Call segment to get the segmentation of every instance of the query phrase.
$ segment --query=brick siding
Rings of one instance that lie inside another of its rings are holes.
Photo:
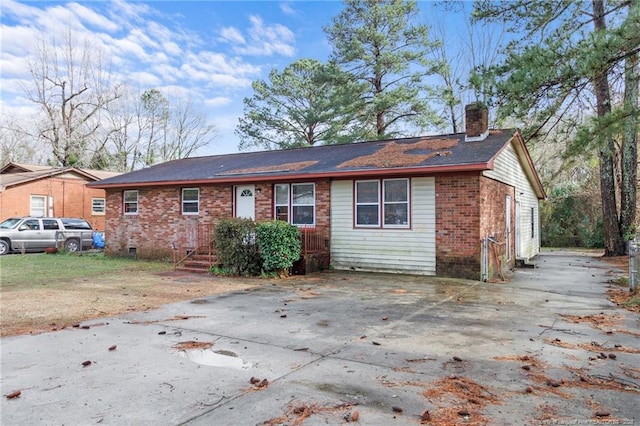
[[[484,236],[492,236],[500,242],[505,242],[505,228],[506,214],[505,203],[506,195],[511,195],[512,203],[512,234],[511,253],[514,254],[514,242],[515,219],[513,215],[514,188],[510,186],[479,175],[470,173],[459,175],[442,175],[436,177],[436,275],[480,280],[481,267],[481,241]],[[489,280],[497,276],[499,268],[497,259],[489,252]],[[507,262],[505,256],[506,244],[498,247],[503,270],[513,265],[513,257]]]
[[[480,191],[479,174],[465,174],[463,175],[446,175],[436,176],[435,182],[436,200],[436,275],[441,276],[480,279],[480,207],[479,202]]]
[[[515,265],[515,189],[511,186],[483,176],[480,181],[481,193],[481,222],[480,237],[489,236],[498,241],[498,244],[492,242],[489,247],[488,266],[488,275],[489,281],[497,278],[499,272],[504,273]],[[506,222],[506,197],[511,196],[511,204],[509,207],[511,215],[510,243],[507,245]],[[509,256],[507,256],[506,250],[509,250]]]
[[[0,221],[12,217],[30,216],[31,195],[47,197],[47,207],[45,215],[49,215],[48,202],[48,197],[53,197],[53,217],[71,217],[82,218],[88,221],[94,229],[101,231],[105,230],[105,215],[92,215],[92,198],[106,198],[104,189],[88,188],[84,185],[89,181],[75,178],[52,177],[9,187],[0,193]]]
[[[230,184],[193,185],[144,188],[138,189],[138,215],[124,215],[122,204],[123,190],[107,190],[106,246],[105,250],[108,255],[128,256],[131,249],[135,249],[136,257],[151,259],[172,259],[173,247],[195,247],[197,227],[204,224],[215,224],[221,220],[234,217],[233,197],[234,185]],[[269,220],[273,219],[273,183],[260,183],[255,185],[255,207],[256,221]],[[316,226],[329,226],[330,198],[330,181],[318,181],[316,185]],[[195,188],[200,188],[199,215],[182,215],[181,210],[181,188]]]

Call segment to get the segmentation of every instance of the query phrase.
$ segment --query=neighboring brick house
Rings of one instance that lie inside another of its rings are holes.
[[[214,226],[221,218],[248,217],[260,220],[278,218],[305,228],[327,229],[330,241],[330,265],[337,269],[345,269],[459,277],[489,280],[515,265],[516,259],[527,260],[538,254],[540,245],[538,203],[545,194],[521,135],[517,130],[487,130],[487,110],[474,103],[466,108],[466,133],[367,142],[276,151],[252,152],[175,160],[88,185],[106,190],[106,237],[108,254],[135,254],[140,257],[170,258],[175,248],[179,257],[197,248],[199,231],[203,225]]]
[[[0,169],[0,221],[12,217],[31,216],[54,217],[72,217],[83,218],[92,224],[94,230],[105,231],[105,208],[106,204],[105,191],[99,188],[88,188],[85,184],[118,175],[117,173],[68,167],[58,168],[48,166],[8,163]]]

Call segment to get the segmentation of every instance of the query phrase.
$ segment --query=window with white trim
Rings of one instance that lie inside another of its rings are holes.
[[[199,188],[182,188],[182,214],[186,215],[197,214],[199,213]]]
[[[363,227],[404,228],[410,228],[410,220],[409,179],[364,180],[355,182],[355,227]]]
[[[315,183],[295,183],[293,184],[276,184],[274,188],[274,215],[276,219],[286,221],[294,225],[315,225]]]
[[[32,195],[30,202],[30,216],[37,217],[42,217],[46,216],[46,196]]]
[[[125,215],[134,215],[138,214],[138,190],[128,190],[123,192],[123,210]]]
[[[105,199],[103,198],[92,198],[92,215],[104,215],[105,213]]]

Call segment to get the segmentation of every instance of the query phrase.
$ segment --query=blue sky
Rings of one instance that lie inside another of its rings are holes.
[[[304,57],[326,60],[331,50],[322,29],[344,6],[338,1],[149,1],[18,2],[13,0],[2,0],[0,11],[0,79],[2,115],[15,119],[26,119],[34,113],[36,107],[25,97],[24,88],[29,85],[28,59],[42,35],[64,34],[69,28],[75,36],[84,38],[108,54],[113,62],[114,76],[141,90],[156,88],[165,93],[187,93],[195,106],[206,111],[209,120],[215,124],[218,134],[214,144],[199,151],[200,155],[236,152],[239,139],[233,134],[238,118],[242,113],[242,99],[252,94],[251,81],[265,79],[272,68],[281,69],[297,59]],[[426,15],[433,3],[420,2],[421,9]]]

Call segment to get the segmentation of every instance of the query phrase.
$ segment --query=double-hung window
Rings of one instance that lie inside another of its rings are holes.
[[[410,224],[409,179],[386,179],[384,180],[364,180],[355,182],[355,227],[363,227],[404,228],[409,228]]]
[[[123,192],[123,209],[125,215],[134,215],[138,214],[138,190],[128,190]]]
[[[294,225],[315,225],[315,183],[295,183],[293,184],[276,184],[274,190],[274,202],[275,218],[281,220],[286,221]]]
[[[199,214],[199,188],[182,188],[182,214],[186,215]]]
[[[46,212],[46,196],[31,195],[30,215],[36,217],[44,217]]]

